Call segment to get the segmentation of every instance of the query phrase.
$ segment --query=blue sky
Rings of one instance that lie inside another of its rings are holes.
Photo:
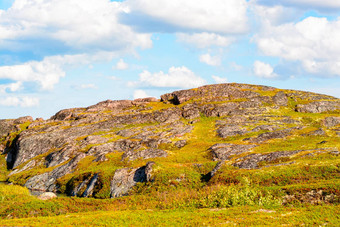
[[[107,99],[131,99],[150,96],[158,97],[162,94],[176,90],[198,87],[207,84],[231,82],[267,85],[281,88],[311,91],[340,97],[340,2],[332,0],[280,0],[276,1],[262,0],[129,0],[122,1],[94,0],[0,0],[0,118],[15,118],[28,115],[39,117],[48,118],[61,109],[88,106]]]

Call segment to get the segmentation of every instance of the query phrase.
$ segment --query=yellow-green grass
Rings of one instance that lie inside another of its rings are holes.
[[[265,225],[272,226],[284,225],[293,226],[299,225],[316,226],[324,226],[322,225],[336,226],[340,225],[340,216],[339,205],[335,206],[326,205],[322,206],[311,206],[295,208],[283,208],[268,210],[257,207],[251,207],[247,206],[234,208],[222,209],[196,209],[184,210],[180,209],[172,210],[148,210],[106,211],[88,212],[73,214],[61,215],[54,217],[45,217],[5,220],[0,220],[0,225],[33,226],[73,226],[77,225],[82,226],[229,226],[233,225],[252,226],[256,225],[261,226]]]
[[[7,165],[5,157],[5,155],[0,155],[0,181],[5,181],[7,178],[8,173],[9,175],[9,171],[7,169]]]

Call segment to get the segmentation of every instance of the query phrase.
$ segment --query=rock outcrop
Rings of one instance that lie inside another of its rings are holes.
[[[30,116],[11,120],[0,120],[0,151],[6,158],[10,182],[18,180],[30,189],[55,192],[61,190],[71,196],[94,197],[99,194],[114,197],[126,195],[138,183],[152,182],[152,165],[156,162],[178,161],[178,166],[190,166],[190,162],[202,161],[207,162],[219,161],[216,167],[206,176],[207,170],[201,173],[210,179],[221,169],[222,165],[234,165],[230,168],[256,169],[262,167],[264,163],[286,162],[302,151],[297,149],[285,150],[277,149],[262,151],[257,146],[276,144],[299,136],[304,137],[323,138],[315,142],[314,147],[327,147],[328,143],[334,146],[334,137],[340,136],[339,100],[333,97],[306,92],[277,89],[272,87],[243,84],[217,84],[186,90],[177,91],[162,95],[160,100],[153,98],[114,101],[107,100],[85,108],[63,109],[47,120],[39,119],[33,120]],[[302,113],[320,114],[314,118]],[[339,152],[337,148],[331,147],[334,152]],[[174,182],[181,182],[178,176]]]
[[[111,181],[111,188],[110,197],[113,198],[127,195],[133,186],[140,182],[147,182],[151,180],[152,178],[152,166],[156,163],[152,162],[148,162],[145,166],[138,168],[134,169],[128,168],[117,169]]]

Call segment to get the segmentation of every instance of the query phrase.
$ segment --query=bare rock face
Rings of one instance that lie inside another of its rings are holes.
[[[251,138],[249,141],[257,143],[261,143],[268,140],[273,139],[278,139],[286,137],[290,134],[291,129],[283,129],[285,130],[280,130],[276,131],[263,133],[258,136],[254,138]]]
[[[159,149],[155,149],[149,148],[151,149],[147,149],[138,151],[132,151],[130,150],[124,153],[122,157],[122,161],[123,160],[127,159],[131,161],[138,159],[147,159],[161,157],[167,157],[168,153],[163,150]]]
[[[288,104],[288,99],[286,94],[282,91],[278,92],[274,97],[273,95],[273,101],[276,105],[281,106],[287,106]]]
[[[253,148],[257,146],[255,145],[244,145],[234,144],[225,143],[221,144],[216,144],[209,148],[210,153],[211,152],[214,161],[219,160],[229,160],[231,156],[237,155],[240,154],[247,152],[248,152]]]
[[[26,187],[32,190],[37,190],[54,192],[57,190],[56,185],[55,183],[57,179],[73,171],[77,165],[79,161],[85,157],[85,153],[81,153],[78,155],[69,162],[66,164],[56,168],[53,171],[34,176],[28,179],[28,180],[25,184]]]
[[[298,151],[280,151],[264,154],[251,154],[237,160],[233,165],[242,169],[254,169],[259,168],[259,163],[264,161],[267,162],[271,162],[276,160],[280,158],[289,157],[301,152],[301,150],[296,150]]]
[[[336,126],[340,124],[340,117],[329,117],[325,118],[323,122],[324,126],[330,128]]]
[[[133,102],[135,103],[139,103],[154,102],[158,102],[159,100],[157,98],[153,97],[148,97],[146,98],[139,98],[134,100]]]
[[[224,126],[226,127],[222,127],[217,130],[217,134],[221,137],[224,138],[232,136],[243,135],[247,133],[248,132],[247,130],[242,128],[238,126]]]
[[[110,197],[113,198],[119,197],[127,195],[130,190],[139,182],[146,182],[151,180],[152,166],[156,163],[152,162],[149,162],[144,166],[136,169],[126,168],[116,170],[111,182],[111,190]]]
[[[57,113],[53,116],[52,115],[51,120],[58,120],[58,121],[70,119],[73,117],[75,117],[74,112],[74,111],[79,110],[81,110],[76,108],[77,109],[72,108],[74,109],[68,109],[62,110]]]
[[[169,103],[172,103],[176,105],[183,103],[189,100],[194,100],[215,101],[230,100],[231,98],[235,99],[246,98],[253,98],[259,96],[259,94],[248,89],[255,88],[250,85],[242,84],[218,84],[214,85],[209,85],[197,88],[197,89],[186,90],[176,91],[172,93],[165,94],[161,96],[161,101]]]
[[[92,106],[88,107],[87,110],[88,111],[92,112],[97,111],[109,110],[120,111],[126,108],[133,106],[133,101],[129,100],[113,100],[115,101],[110,100],[106,100],[106,101],[101,102]]]
[[[99,175],[97,172],[91,179],[85,190],[82,195],[82,197],[87,197],[92,195],[94,190],[95,184],[97,183]]]
[[[21,129],[20,125],[29,122],[33,122],[33,118],[29,116],[25,116],[27,117],[21,117],[17,119],[1,120],[0,118],[0,140],[7,141],[8,141],[9,138],[7,138],[11,133],[15,133],[20,131]],[[10,149],[10,148],[5,146],[5,144],[1,144],[0,142],[0,153],[7,153],[6,151]]]
[[[183,106],[182,110],[182,112],[183,110],[182,115],[185,119],[194,119],[200,117],[200,111],[198,106],[194,104],[190,104]]]
[[[340,101],[338,100],[336,101],[324,101],[314,102],[307,104],[303,104],[297,105],[296,110],[297,112],[308,113],[319,113],[337,110],[338,109],[340,109]]]
[[[45,165],[47,168],[50,167],[56,166],[70,159],[76,152],[76,147],[75,147],[71,145],[66,146],[66,147],[51,153],[45,157]]]

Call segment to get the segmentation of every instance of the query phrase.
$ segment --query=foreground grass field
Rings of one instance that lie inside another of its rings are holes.
[[[184,210],[180,209],[170,210],[137,210],[115,211],[80,212],[81,213],[63,215],[52,217],[45,217],[29,218],[9,220],[1,220],[0,225],[31,226],[123,226],[205,226],[254,225],[268,225],[273,226],[284,225],[293,226],[297,225],[318,226],[340,226],[340,216],[339,205],[335,206],[325,205],[323,206],[316,206],[280,208],[269,210],[263,209],[259,207],[251,207],[247,206],[219,209],[196,209]]]
[[[269,225],[274,226],[283,225],[294,226],[298,225],[317,226],[340,226],[340,204],[330,204],[315,205],[295,203],[284,206],[275,196],[261,195],[253,188],[242,188],[236,191],[231,187],[223,187],[210,189],[219,193],[200,192],[184,191],[176,196],[175,193],[160,193],[156,195],[132,195],[128,197],[113,199],[101,199],[60,197],[47,201],[43,201],[31,195],[25,187],[1,184],[0,189],[0,211],[1,217],[0,226],[196,226],[214,226],[245,225]]]

